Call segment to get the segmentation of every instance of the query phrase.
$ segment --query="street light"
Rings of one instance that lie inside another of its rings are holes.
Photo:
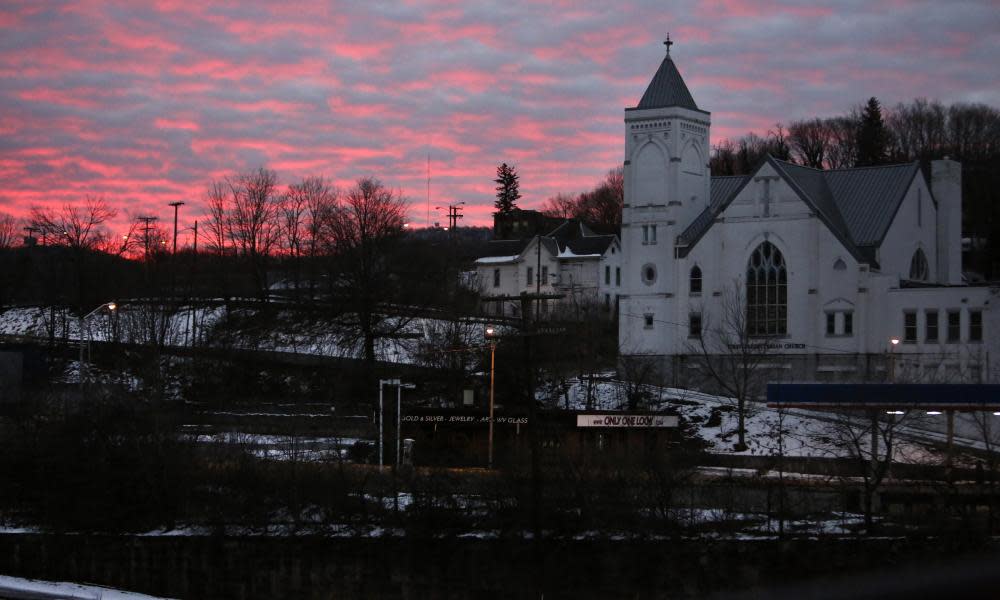
[[[400,433],[401,421],[401,393],[403,389],[415,389],[416,385],[411,383],[400,383],[397,389],[397,407],[396,432],[397,436],[396,445],[396,460],[395,464],[398,468],[400,461],[400,445],[401,437]]]
[[[78,324],[80,340],[79,341],[80,350],[79,367],[79,385],[82,392],[85,379],[84,374],[85,370],[89,371],[84,355],[85,344],[86,342],[86,355],[88,361],[90,356],[90,331],[88,319],[95,314],[105,308],[112,312],[117,309],[117,305],[114,301],[110,301],[99,306],[85,315],[79,318]],[[86,339],[83,338],[86,334]]]
[[[894,383],[895,360],[894,355],[894,348],[900,343],[900,339],[898,337],[894,337],[890,339],[890,346],[889,351],[890,355],[889,376],[889,382]]]
[[[491,349],[490,356],[490,384],[489,407],[489,422],[488,445],[488,468],[493,469],[494,431],[494,393],[495,371],[496,330],[493,325],[491,325],[487,325],[485,332],[485,336],[489,340]]]

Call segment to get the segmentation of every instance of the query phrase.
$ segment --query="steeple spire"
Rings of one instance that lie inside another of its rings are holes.
[[[668,33],[664,42],[666,49],[666,54],[636,108],[640,109],[661,108],[675,106],[695,110],[699,110],[691,95],[670,54],[671,47],[674,43]]]

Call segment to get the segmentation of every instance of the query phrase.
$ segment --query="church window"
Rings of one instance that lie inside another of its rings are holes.
[[[926,281],[928,277],[928,265],[926,257],[921,248],[918,248],[911,259],[909,279],[913,281]]]
[[[906,311],[904,314],[904,336],[903,341],[907,343],[916,343],[917,339],[917,313],[912,311]]]
[[[656,280],[657,275],[655,266],[652,264],[647,264],[642,267],[641,276],[644,283],[648,285],[652,285]]]
[[[939,343],[938,311],[937,310],[927,310],[925,313],[925,343]]]
[[[694,312],[689,314],[689,337],[694,338],[700,338],[702,333],[702,317],[701,313]]]
[[[982,312],[979,310],[973,310],[969,312],[969,342],[982,342]]]
[[[493,276],[493,287],[500,287],[500,269],[494,269]]]
[[[785,335],[787,331],[787,272],[784,259],[780,251],[770,242],[765,241],[756,248],[748,261],[746,274],[747,280],[747,323],[749,335],[757,336],[772,335]]]
[[[950,342],[955,343],[960,341],[961,320],[960,316],[960,312],[956,310],[957,311],[948,311],[947,316],[947,341]]]
[[[843,335],[848,336],[853,335],[853,312],[843,312]]]
[[[700,294],[702,290],[702,273],[700,267],[695,266],[691,269],[690,276],[690,281],[689,286],[690,290],[690,294],[694,295],[696,294]]]
[[[655,224],[649,226],[650,230],[650,239],[649,244],[657,244],[657,227]]]
[[[832,336],[836,334],[836,314],[832,312],[828,312],[826,315],[826,336]]]
[[[838,258],[835,262],[833,268],[837,271],[842,271],[846,270],[846,264],[842,259]]]
[[[644,316],[644,329],[653,329],[654,325],[654,315],[651,313],[645,313]]]
[[[922,227],[922,189],[918,188],[917,201],[917,223],[918,227]]]
[[[642,225],[642,243],[644,244],[648,244],[649,242],[649,226],[647,225]]]

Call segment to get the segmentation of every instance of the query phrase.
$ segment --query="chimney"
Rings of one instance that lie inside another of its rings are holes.
[[[942,284],[958,285],[962,283],[961,243],[962,189],[961,163],[946,158],[944,159],[931,161],[931,191],[937,203],[937,228],[936,232],[937,250],[937,264],[938,282]]]

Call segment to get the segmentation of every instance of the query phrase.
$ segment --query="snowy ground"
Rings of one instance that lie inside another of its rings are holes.
[[[673,410],[688,422],[694,424],[697,435],[707,443],[709,452],[751,455],[775,455],[782,451],[785,456],[802,457],[844,457],[847,450],[839,440],[843,437],[836,432],[833,415],[820,411],[770,409],[761,403],[751,403],[746,421],[747,451],[735,452],[732,447],[736,441],[737,418],[734,401],[729,398],[684,389],[644,385],[642,389],[650,410]],[[600,376],[591,387],[589,404],[587,400],[587,384],[577,379],[551,384],[540,391],[539,398],[555,407],[576,410],[618,411],[627,409],[628,385],[608,373]],[[943,456],[930,446],[944,441],[944,436],[933,430],[921,417],[899,427],[900,439],[896,443],[894,460],[905,463],[926,463],[941,464]],[[972,438],[956,437],[955,443],[957,447],[980,448],[983,443]]]
[[[105,587],[64,582],[54,582],[13,577],[0,575],[0,597],[14,599],[41,599],[45,598],[73,600],[157,600],[157,597],[117,590]]]
[[[225,432],[210,434],[185,434],[187,438],[203,444],[224,444],[238,447],[257,457],[283,461],[293,460],[315,462],[349,460],[351,450],[355,445],[366,441],[359,438],[349,437],[307,437],[303,436],[259,434],[240,432]]]

